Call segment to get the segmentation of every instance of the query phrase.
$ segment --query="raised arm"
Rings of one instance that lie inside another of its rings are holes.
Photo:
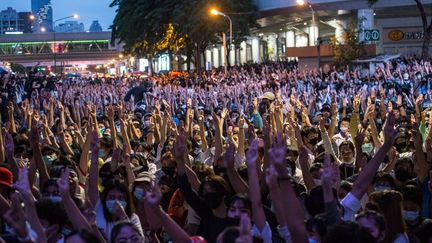
[[[159,225],[156,223],[160,222],[164,228],[164,229],[169,235],[172,238],[173,242],[192,242],[189,236],[171,217],[161,209],[160,204],[161,197],[161,193],[158,185],[153,184],[151,190],[146,192],[145,200],[144,205],[146,214],[148,218],[148,222],[152,225],[155,225],[152,227],[156,227]]]
[[[384,128],[384,143],[382,146],[374,156],[369,163],[366,164],[361,172],[355,181],[351,192],[356,198],[360,200],[366,192],[376,173],[381,163],[384,159],[387,153],[393,145],[396,134],[395,127],[394,129],[395,121],[395,116],[393,112],[389,112],[387,116],[386,122]]]
[[[423,182],[427,177],[429,173],[429,165],[427,162],[426,157],[423,150],[423,142],[422,137],[419,130],[419,126],[417,122],[413,124],[412,134],[414,142],[415,148],[415,166],[414,168],[417,175],[420,181]]]
[[[8,112],[8,116],[10,125],[9,130],[10,133],[15,134],[16,132],[16,128],[14,116],[14,111],[13,104],[10,102],[9,101],[7,108]]]
[[[282,199],[285,211],[285,217],[287,221],[287,225],[292,237],[293,242],[300,243],[308,243],[308,238],[306,228],[304,224],[304,220],[303,211],[299,200],[296,196],[291,184],[290,177],[287,172],[285,163],[286,147],[283,143],[279,142],[274,144],[272,149],[269,152],[270,157],[272,164],[277,170],[281,191],[283,196]]]
[[[252,214],[253,220],[256,225],[261,232],[266,225],[266,218],[261,200],[261,195],[260,191],[259,178],[257,174],[258,149],[259,143],[259,139],[254,139],[246,155],[246,160],[248,171],[249,190],[249,194],[252,204]]]
[[[91,162],[89,175],[88,188],[88,193],[89,199],[92,205],[96,205],[98,201],[99,197],[98,185],[99,171],[99,165],[98,167],[99,159],[98,155],[99,151],[99,135],[97,131],[92,131],[91,135],[91,145],[90,143],[91,151]]]
[[[113,147],[114,149],[118,147],[117,134],[117,130],[115,124],[114,118],[115,114],[115,110],[111,103],[106,109],[106,113],[108,118],[108,121],[110,129],[110,134],[113,141]]]
[[[236,193],[247,193],[249,190],[248,186],[246,183],[241,177],[235,167],[235,162],[234,149],[232,145],[230,145],[225,152],[223,158],[224,164],[226,168],[226,172],[229,180],[233,188]]]

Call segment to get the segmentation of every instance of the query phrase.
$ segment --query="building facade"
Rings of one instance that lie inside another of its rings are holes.
[[[254,0],[261,17],[258,21],[260,28],[252,29],[252,35],[240,45],[240,49],[229,53],[229,63],[241,64],[266,60],[286,60],[292,59],[303,60],[302,66],[317,66],[317,44],[320,43],[321,62],[332,62],[332,53],[329,43],[334,38],[343,43],[344,28],[354,28],[359,31],[361,40],[367,44],[373,54],[383,54],[420,55],[424,34],[422,28],[422,21],[415,1],[409,0],[381,0],[371,7],[366,0],[313,0],[305,1],[311,3],[311,8],[306,4],[300,7],[295,0]],[[218,45],[207,49],[202,66],[209,67],[220,67],[224,65],[224,49]],[[428,19],[432,17],[432,0],[422,0]]]
[[[31,13],[29,12],[18,12],[14,9],[10,7],[7,8],[7,9],[0,11],[0,34],[11,33],[19,33],[21,32],[26,33],[30,33],[31,31],[31,22],[30,17]]]
[[[91,25],[89,29],[89,32],[101,32],[103,31],[102,27],[99,22],[98,20],[94,20]]]
[[[66,21],[63,23],[61,23],[55,26],[55,32],[61,33],[66,32],[83,32],[85,31],[84,24],[77,21]]]
[[[39,32],[43,32],[40,30],[44,29],[48,32],[52,32],[53,30],[53,12],[51,2],[51,0],[31,0],[31,10],[35,17],[35,19],[33,23],[33,31],[38,33]]]

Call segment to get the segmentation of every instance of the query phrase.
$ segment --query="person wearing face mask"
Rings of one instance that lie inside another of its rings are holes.
[[[407,157],[401,157],[403,158],[398,158],[395,164],[394,173],[395,171],[395,177],[400,184],[406,183],[407,182],[415,177],[414,168],[414,163],[412,159]]]
[[[36,209],[38,216],[40,222],[45,232],[47,240],[47,243],[63,243],[65,236],[61,233],[65,224],[67,220],[67,215],[65,210],[62,205],[58,202],[54,202],[50,199],[42,198],[35,203]]]
[[[315,152],[316,147],[319,141],[319,134],[316,128],[309,126],[304,126],[301,130],[301,136],[303,140],[303,142],[306,147],[313,155]]]
[[[143,202],[147,191],[151,191],[152,183],[154,183],[155,177],[154,175],[146,171],[145,171],[138,174],[136,178],[132,187],[133,200],[136,207],[136,213],[138,216],[143,227],[145,242],[152,242],[157,240],[156,232],[151,229],[145,213],[144,206]]]
[[[403,200],[403,217],[407,226],[408,231],[407,231],[410,242],[414,243],[421,242],[428,242],[421,238],[428,232],[423,232],[432,226],[432,220],[423,218],[420,213],[422,207],[423,195],[422,190],[416,186],[412,185],[408,185],[402,188]]]
[[[337,144],[338,148],[342,142],[347,141],[351,141],[352,139],[349,128],[350,126],[350,119],[348,118],[343,118],[340,124],[339,130],[341,131],[339,133],[334,135],[332,139]]]
[[[50,145],[45,145],[42,149],[41,151],[43,160],[47,167],[50,168],[54,161],[56,161],[58,157],[59,150],[54,147]]]
[[[162,194],[161,205],[164,210],[168,210],[169,202],[174,192],[177,190],[178,186],[176,168],[177,163],[173,156],[171,152],[167,152],[162,156],[161,161],[162,168],[161,169],[164,175],[160,178],[161,184],[160,182],[161,190]]]
[[[349,141],[345,141],[344,143],[343,141],[339,147],[340,155],[340,161],[342,162],[339,167],[341,175],[341,179],[345,179],[353,175],[354,173],[355,165],[354,167],[355,157],[355,151],[353,143]]]
[[[132,196],[126,184],[118,181],[115,181],[106,187],[105,187],[101,195],[100,200],[96,205],[95,209],[96,213],[96,224],[98,228],[102,231],[105,236],[110,236],[113,228],[117,222],[127,220],[134,224],[137,228],[141,230],[141,235],[143,235],[140,221],[139,217],[135,213],[135,209],[133,201]]]

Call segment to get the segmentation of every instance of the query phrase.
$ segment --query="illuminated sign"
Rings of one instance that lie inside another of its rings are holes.
[[[384,40],[382,41],[389,43],[401,42],[408,43],[419,42],[423,41],[424,37],[424,33],[422,29],[423,28],[393,28],[391,29],[385,29],[383,30],[384,36]]]

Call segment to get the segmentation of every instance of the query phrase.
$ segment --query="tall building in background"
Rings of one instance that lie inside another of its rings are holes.
[[[66,21],[63,23],[61,23],[55,26],[55,32],[59,33],[66,32],[83,32],[85,31],[84,24],[77,21]]]
[[[40,32],[41,28],[45,28],[46,31],[51,32],[53,29],[53,12],[51,2],[51,0],[31,0],[31,10],[35,17],[33,28],[34,32]]]
[[[102,27],[99,22],[98,20],[94,20],[91,25],[89,29],[89,32],[101,32],[103,31]]]
[[[32,21],[30,17],[33,14],[30,12],[18,12],[18,29],[24,33],[31,33],[32,31]]]
[[[7,9],[0,11],[0,34],[21,32],[26,33],[30,33],[31,31],[31,22],[30,17],[31,13],[29,12],[18,12],[14,9],[12,7],[8,7]]]
[[[1,11],[0,14],[0,34],[5,34],[5,32],[14,32],[18,31],[18,14],[15,9],[11,8],[13,7],[9,7],[6,9]]]

